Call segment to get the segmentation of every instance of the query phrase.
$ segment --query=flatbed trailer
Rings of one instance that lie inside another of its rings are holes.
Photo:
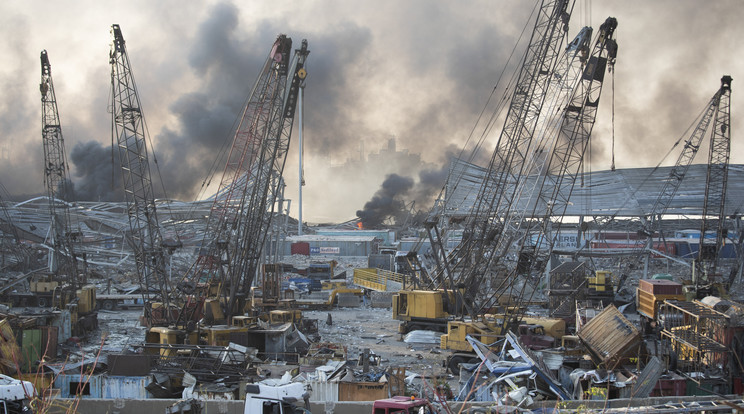
[[[96,308],[110,311],[118,309],[138,309],[143,307],[144,303],[142,295],[136,294],[96,294]]]

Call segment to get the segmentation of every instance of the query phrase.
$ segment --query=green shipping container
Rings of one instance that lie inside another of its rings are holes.
[[[687,385],[686,396],[699,396],[721,394],[731,394],[731,387],[724,379],[704,379],[699,384],[690,379],[687,379]]]

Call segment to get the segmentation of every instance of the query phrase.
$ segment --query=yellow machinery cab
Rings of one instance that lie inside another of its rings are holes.
[[[76,293],[78,300],[78,309],[79,313],[84,314],[89,314],[95,310],[96,302],[96,289],[95,285],[86,285],[79,289],[78,289]]]
[[[196,331],[188,332],[182,329],[176,329],[168,327],[152,327],[147,331],[145,341],[148,344],[173,345],[180,345],[184,344],[197,345],[199,340],[198,334]],[[177,352],[176,348],[172,349],[164,347],[160,349],[160,356],[175,356]],[[154,354],[157,352],[153,350],[147,350],[148,353]]]
[[[237,316],[233,316],[231,325],[237,327],[249,327],[257,324],[258,318],[253,316],[241,315]]]
[[[302,312],[298,308],[293,310],[273,310],[269,312],[269,321],[271,324],[294,323],[298,323],[302,318]]]
[[[199,337],[202,343],[212,346],[228,346],[232,342],[231,337],[236,334],[243,334],[247,333],[249,328],[247,326],[243,327],[238,326],[218,325],[205,327],[200,328]]]
[[[498,332],[494,331],[487,325],[482,322],[464,321],[449,321],[447,325],[447,333],[440,337],[440,347],[443,349],[468,352],[472,351],[472,347],[465,337],[469,335],[475,339],[486,344],[492,343],[498,340],[502,336]]]

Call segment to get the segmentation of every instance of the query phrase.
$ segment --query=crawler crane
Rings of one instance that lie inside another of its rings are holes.
[[[37,302],[40,306],[54,306],[62,308],[73,302],[78,302],[70,309],[74,314],[73,319],[77,322],[73,327],[74,333],[78,335],[97,327],[97,316],[94,310],[96,302],[94,286],[86,286],[85,272],[81,275],[78,268],[76,246],[81,242],[82,234],[79,228],[74,230],[71,224],[68,202],[72,197],[72,190],[54,87],[52,77],[51,66],[46,49],[40,53],[41,67],[41,78],[40,87],[42,107],[42,137],[44,153],[44,172],[51,223],[50,227],[53,249],[50,254],[49,267],[51,276],[42,278],[32,278],[30,285],[32,292],[36,294]]]
[[[149,325],[168,325],[174,321],[177,309],[170,296],[176,293],[172,288],[166,270],[167,255],[179,247],[178,243],[165,243],[161,234],[157,213],[151,176],[145,132],[145,124],[142,108],[121,29],[119,25],[112,25],[113,42],[109,57],[112,70],[111,74],[112,90],[112,128],[121,165],[130,231],[129,240],[134,252],[136,265],[144,303],[144,317]]]
[[[723,76],[721,80],[721,87],[719,101],[715,112],[709,150],[708,165],[706,177],[706,186],[699,242],[698,256],[695,268],[695,278],[696,290],[700,290],[700,283],[702,278],[709,283],[721,278],[717,273],[718,261],[727,236],[725,208],[730,152],[730,108],[731,76]],[[711,245],[706,243],[705,233],[712,228],[715,233],[715,243]],[[699,297],[703,292],[698,292]]]
[[[462,254],[455,263],[443,262],[452,286],[461,286],[464,304],[469,307],[471,321],[448,322],[448,334],[442,337],[443,347],[462,350],[470,350],[464,335],[479,335],[487,343],[508,330],[514,330],[526,320],[517,307],[506,307],[503,313],[484,318],[482,313],[494,310],[500,297],[507,295],[522,300],[529,274],[541,274],[555,242],[551,233],[559,226],[583,163],[596,114],[606,69],[614,64],[617,48],[613,35],[617,23],[614,18],[608,18],[601,27],[593,48],[589,49],[589,42],[579,41],[579,47],[574,53],[579,56],[574,63],[580,67],[578,73],[570,68],[562,73],[555,69],[556,78],[569,79],[570,91],[560,114],[557,128],[551,127],[552,121],[532,120],[536,132],[524,138],[522,146],[512,143],[497,147],[478,197],[479,203],[474,209],[474,217],[460,247]],[[524,265],[512,264],[506,258],[515,252],[532,258]],[[547,330],[557,330],[555,322],[549,319],[537,322]],[[552,91],[544,85],[542,94],[536,94],[533,98],[545,100]],[[534,148],[542,149],[548,154],[544,157],[533,157],[530,153],[537,152]],[[507,121],[502,132],[502,139],[507,139],[511,126]],[[450,360],[450,369],[462,359],[455,355]],[[522,288],[516,289],[520,275],[523,279]],[[494,281],[489,281],[491,273],[500,276]],[[520,94],[516,92],[514,102],[520,102]],[[518,127],[514,133],[528,133]],[[534,200],[526,204],[525,199]]]
[[[689,169],[709,129],[712,121],[714,125],[711,137],[709,169],[706,188],[706,196],[704,200],[704,218],[711,218],[707,211],[714,206],[715,213],[722,215],[725,195],[725,178],[728,162],[729,140],[729,98],[731,87],[731,76],[724,76],[721,80],[721,85],[709,102],[691,135],[685,142],[681,151],[649,213],[642,220],[642,234],[647,237],[645,257],[644,275],[648,275],[648,256],[653,245],[653,241],[657,234],[662,234],[661,219],[671,204]],[[703,263],[714,264],[713,258],[718,254],[708,255],[710,251],[700,247],[698,259],[699,269],[704,275],[708,272]],[[704,219],[700,242],[700,246],[704,246],[702,236],[707,227]],[[721,246],[721,239],[717,238],[715,246]],[[723,235],[722,228],[717,230],[717,235]],[[723,225],[724,220],[717,220],[718,225]],[[718,174],[711,175],[711,171]]]
[[[205,254],[200,255],[193,269],[185,278],[191,285],[205,284],[218,287],[211,298],[206,298],[207,293],[201,292],[188,297],[194,303],[180,316],[183,321],[194,320],[201,307],[199,303],[208,300],[210,305],[210,318],[223,323],[244,312],[255,277],[261,270],[263,250],[273,215],[290,140],[298,93],[307,73],[303,65],[309,53],[305,39],[291,60],[292,39],[283,34],[278,36],[272,47],[243,112],[210,214],[204,238]]]

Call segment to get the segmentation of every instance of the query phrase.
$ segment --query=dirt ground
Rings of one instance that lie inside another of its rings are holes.
[[[392,319],[392,311],[388,308],[378,308],[363,307],[359,308],[341,308],[330,311],[309,311],[303,313],[304,318],[318,319],[319,331],[322,341],[345,344],[349,359],[358,359],[363,352],[365,348],[379,356],[380,368],[392,368],[405,367],[407,372],[429,377],[446,374],[442,364],[446,356],[445,352],[439,350],[439,343],[406,343],[403,336],[398,333],[399,321]],[[332,325],[327,325],[328,315],[331,315]]]
[[[379,366],[371,366],[369,370],[374,371],[389,367],[393,368],[404,367],[408,373],[414,373],[428,377],[444,375],[443,361],[446,357],[446,351],[439,350],[438,343],[406,343],[398,332],[399,321],[392,319],[390,308],[374,308],[363,306],[358,308],[338,308],[328,311],[303,311],[303,317],[317,320],[322,342],[330,342],[346,346],[348,360],[358,360],[364,349],[369,349],[371,354],[379,356]],[[120,352],[130,345],[142,344],[145,337],[145,328],[139,325],[138,320],[142,310],[117,310],[115,311],[98,311],[99,330],[88,337],[82,352],[88,355],[97,352],[101,344],[101,338],[105,337],[103,353]],[[327,324],[330,315],[331,325]]]

